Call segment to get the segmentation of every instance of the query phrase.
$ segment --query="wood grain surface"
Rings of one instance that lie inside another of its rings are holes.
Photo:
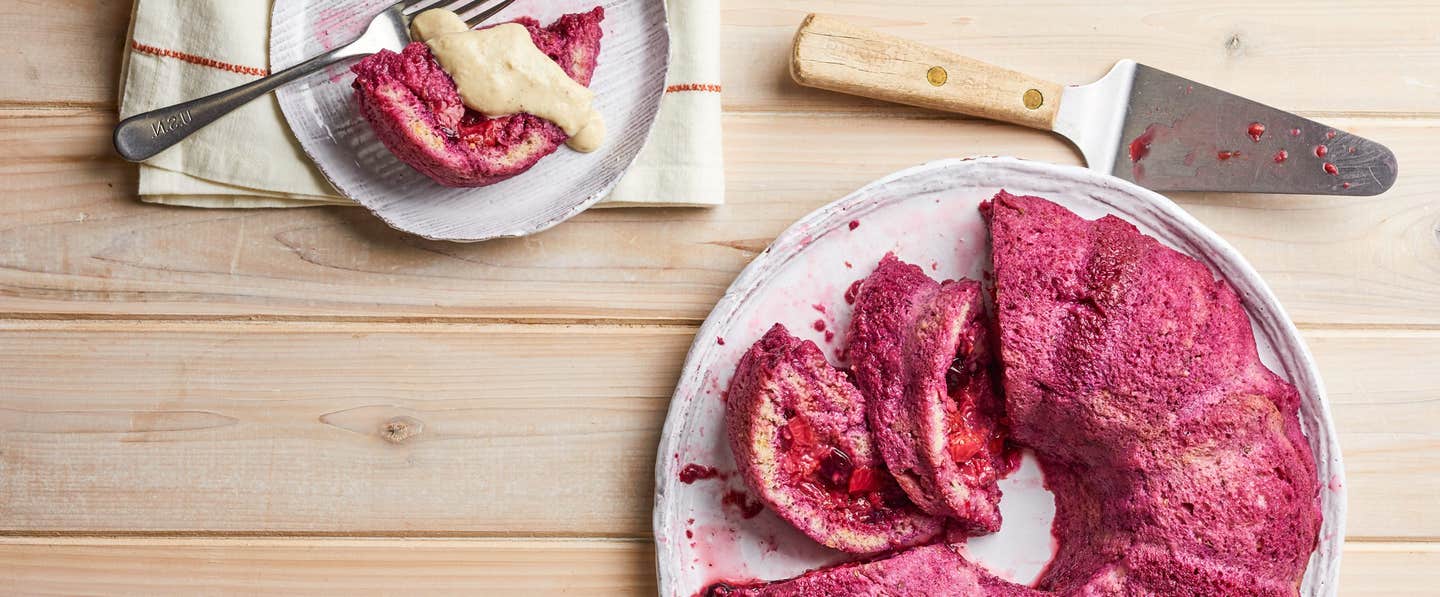
[[[648,541],[655,440],[694,329],[739,270],[791,221],[885,173],[941,157],[1002,154],[1075,165],[1079,156],[1059,138],[1032,130],[800,87],[788,78],[789,43],[804,14],[818,12],[1064,84],[1088,82],[1128,57],[1310,116],[1389,145],[1402,163],[1397,186],[1377,199],[1176,193],[1175,200],[1238,247],[1274,288],[1315,352],[1332,401],[1349,474],[1350,515],[1342,595],[1440,595],[1440,282],[1440,15],[1440,4],[1425,1],[1341,2],[956,2],[925,0],[725,0],[722,19],[728,205],[718,208],[593,211],[538,236],[476,245],[437,244],[394,233],[358,209],[196,210],[142,205],[135,200],[136,170],[111,155],[117,78],[131,2],[119,0],[0,3],[0,32],[13,47],[0,55],[0,583],[9,594],[393,594],[417,592],[654,594],[653,553]]]

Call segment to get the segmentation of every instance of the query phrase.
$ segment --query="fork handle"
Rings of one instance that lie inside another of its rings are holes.
[[[1047,130],[1051,130],[1063,89],[1060,85],[920,43],[888,35],[824,15],[810,14],[798,29],[793,43],[791,67],[792,76],[799,84],[894,102],[960,113]]]
[[[197,99],[135,115],[121,121],[115,128],[113,139],[116,150],[125,159],[134,162],[147,160],[243,105],[284,85],[340,60],[357,54],[347,45],[321,54],[294,66],[239,86]]]

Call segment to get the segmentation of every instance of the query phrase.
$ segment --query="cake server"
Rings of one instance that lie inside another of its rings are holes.
[[[1382,193],[1394,183],[1398,167],[1394,154],[1381,144],[1130,60],[1119,61],[1101,80],[1085,85],[1064,86],[919,43],[876,32],[833,17],[811,14],[804,20],[793,41],[791,76],[802,85],[928,108],[961,113],[1059,133],[1078,147],[1089,167],[1159,191],[1210,191],[1364,196]]]
[[[114,130],[113,143],[118,153],[126,160],[137,162],[147,160],[236,109],[287,84],[344,59],[370,55],[384,49],[399,52],[411,41],[409,27],[413,16],[428,8],[445,8],[459,14],[479,9],[491,0],[399,0],[373,17],[365,32],[354,39],[296,65],[242,85],[193,100],[131,116],[121,121]],[[504,0],[464,20],[467,25],[474,28],[511,4],[515,0]]]

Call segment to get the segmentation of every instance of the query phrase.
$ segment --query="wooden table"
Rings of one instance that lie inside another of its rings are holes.
[[[1241,249],[1268,280],[1303,331],[1324,373],[1346,457],[1351,507],[1342,585],[1345,595],[1440,594],[1440,158],[1440,4],[1426,1],[1314,2],[1294,0],[1127,3],[961,2],[946,0],[727,0],[723,13],[728,204],[719,208],[592,211],[537,237],[470,245],[429,242],[394,233],[360,209],[212,211],[145,206],[135,201],[136,171],[110,151],[118,68],[130,4],[122,0],[8,1],[0,9],[0,137],[0,591],[39,593],[289,592],[341,594],[448,590],[524,594],[559,592],[654,594],[650,524],[654,449],[673,385],[695,328],[736,273],[792,220],[886,172],[941,157],[994,154],[1078,164],[1078,156],[1058,138],[1027,130],[797,88],[784,73],[790,34],[807,11],[822,11],[1059,81],[1092,81],[1120,57],[1130,57],[1314,117],[1389,145],[1404,166],[1397,186],[1377,199],[1175,194],[1174,199]]]

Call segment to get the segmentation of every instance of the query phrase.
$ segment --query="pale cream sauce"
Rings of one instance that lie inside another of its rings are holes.
[[[535,46],[528,31],[521,25],[511,23],[480,30],[470,30],[455,12],[439,9],[423,11],[412,20],[411,31],[413,39],[425,42],[441,67],[454,79],[463,103],[471,109],[490,117],[529,113],[554,123],[569,135],[567,145],[578,151],[593,152],[602,144],[605,134],[603,119],[593,106],[594,93],[569,77],[563,69]]]

